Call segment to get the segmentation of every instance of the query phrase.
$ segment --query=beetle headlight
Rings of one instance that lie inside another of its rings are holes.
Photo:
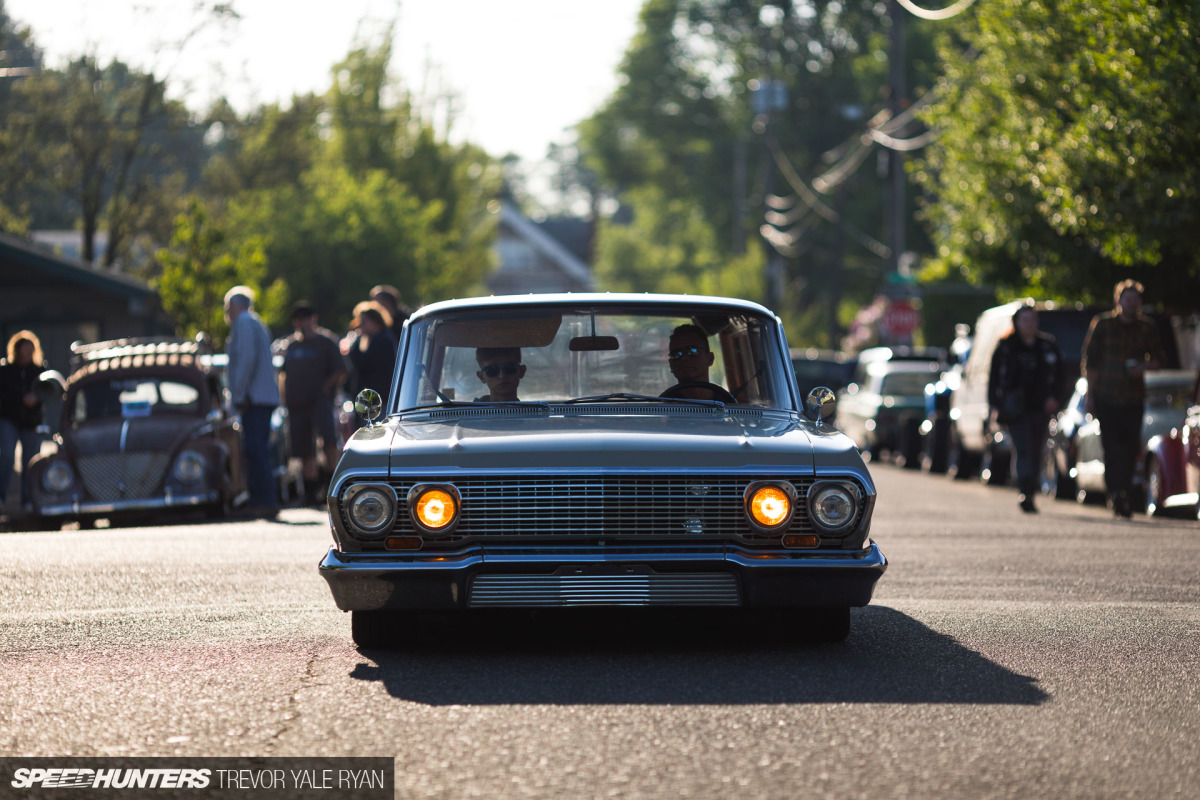
[[[810,517],[815,526],[823,532],[830,533],[841,533],[846,531],[856,519],[860,503],[860,495],[858,490],[853,484],[825,482],[817,482],[811,487],[808,494],[808,502]]]
[[[64,461],[53,461],[42,475],[42,487],[48,492],[56,494],[66,492],[73,486],[75,478],[74,473],[69,464]]]
[[[173,475],[180,483],[189,484],[199,482],[204,478],[207,468],[207,459],[199,452],[192,450],[185,450],[176,458],[173,469]]]
[[[358,484],[349,488],[343,498],[343,505],[349,522],[361,533],[367,535],[379,535],[391,529],[396,516],[397,499],[394,491],[389,485],[375,484]]]
[[[410,515],[414,524],[421,531],[432,534],[446,533],[452,530],[457,524],[461,507],[461,495],[455,486],[447,484],[427,484],[411,487],[407,500]]]
[[[786,529],[792,518],[795,508],[796,492],[792,484],[784,482],[756,482],[747,487],[744,497],[745,509],[750,524],[758,530],[765,532],[776,532]]]

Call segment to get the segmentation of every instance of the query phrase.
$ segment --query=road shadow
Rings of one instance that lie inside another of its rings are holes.
[[[1033,678],[1014,673],[912,618],[887,607],[871,606],[854,610],[851,636],[841,644],[791,644],[782,641],[777,628],[734,614],[693,613],[627,614],[611,611],[530,619],[527,614],[448,623],[435,643],[410,645],[398,650],[361,650],[376,663],[361,662],[349,673],[353,679],[381,682],[393,697],[435,706],[515,704],[688,704],[925,703],[1036,705],[1049,699]]]

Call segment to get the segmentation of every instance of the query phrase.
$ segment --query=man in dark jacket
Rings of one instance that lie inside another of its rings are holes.
[[[988,398],[992,416],[1000,423],[1006,425],[1014,446],[1020,506],[1026,513],[1036,512],[1034,494],[1037,488],[1049,417],[1058,411],[1057,393],[1063,379],[1062,355],[1053,337],[1039,330],[1037,311],[1031,303],[1019,307],[1013,316],[1013,332],[998,341],[991,363],[988,388]]]
[[[1101,443],[1104,452],[1106,489],[1115,514],[1130,518],[1132,510],[1129,494],[1138,453],[1142,447],[1142,422],[1145,406],[1145,374],[1147,370],[1160,369],[1163,359],[1161,345],[1155,326],[1141,315],[1143,285],[1131,279],[1117,284],[1114,290],[1115,310],[1098,316],[1093,320],[1084,344],[1083,372],[1088,381],[1087,410],[1100,421]]]

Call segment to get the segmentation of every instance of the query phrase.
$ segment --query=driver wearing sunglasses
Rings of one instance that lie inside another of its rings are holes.
[[[521,362],[521,349],[514,348],[476,348],[476,359],[480,368],[477,372],[480,381],[487,385],[489,394],[476,398],[474,402],[495,402],[518,401],[517,390],[520,380],[525,376],[526,368]]]
[[[668,362],[671,371],[678,383],[662,393],[662,397],[678,397],[718,401],[729,404],[736,402],[732,395],[722,387],[709,381],[709,370],[714,362],[714,356],[709,347],[707,335],[702,328],[693,324],[683,324],[674,329],[669,339],[668,350]]]

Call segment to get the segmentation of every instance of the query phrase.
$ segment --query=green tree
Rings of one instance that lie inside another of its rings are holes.
[[[225,291],[236,285],[248,286],[256,291],[255,311],[278,332],[289,321],[286,309],[287,287],[281,279],[267,284],[267,265],[265,241],[262,236],[251,236],[238,240],[231,238],[219,221],[211,219],[205,205],[198,198],[191,198],[185,211],[176,217],[174,234],[168,247],[159,251],[157,258],[161,271],[154,284],[160,295],[164,309],[176,322],[178,335],[190,338],[201,332],[208,334],[219,350],[230,332],[224,316],[223,302]]]
[[[929,273],[961,274],[976,282],[996,284],[1010,293],[1033,293],[1107,304],[1114,281],[1132,274],[1146,282],[1149,298],[1192,309],[1200,299],[1200,264],[1193,233],[1200,221],[1200,75],[1195,53],[1200,30],[1200,4],[1121,0],[1099,4],[1085,0],[996,0],[978,4],[953,37],[944,41],[945,77],[925,118],[939,131],[938,145],[928,150],[915,175],[931,196],[924,210],[938,248]]]
[[[21,154],[33,177],[69,201],[72,216],[76,215],[83,235],[83,260],[95,261],[97,233],[103,229],[109,238],[102,262],[108,267],[130,255],[140,234],[152,233],[151,239],[164,240],[167,232],[157,222],[171,217],[174,205],[186,186],[186,170],[178,155],[190,151],[186,139],[198,140],[200,133],[189,127],[188,112],[182,104],[165,98],[165,84],[152,74],[136,72],[117,60],[103,67],[91,56],[73,60],[64,70],[41,70],[15,84],[6,121],[13,145]]]
[[[882,76],[886,68],[881,4],[857,2],[764,2],[760,0],[646,0],[636,35],[621,66],[622,84],[598,112],[579,126],[581,162],[598,176],[604,190],[623,204],[622,211],[600,227],[598,277],[628,273],[631,264],[671,262],[660,250],[681,252],[679,238],[694,236],[698,218],[711,230],[702,240],[714,249],[703,261],[736,265],[742,274],[740,295],[762,290],[764,251],[757,232],[768,219],[783,229],[777,239],[785,264],[785,293],[778,311],[798,340],[829,344],[838,317],[837,300],[844,286],[852,307],[867,302],[881,282],[885,264],[877,239],[882,237],[882,177],[861,168],[874,144],[861,144],[864,124],[886,105]],[[931,34],[920,24],[908,26],[914,91],[928,84]],[[755,88],[773,83],[786,87],[786,103],[768,118],[755,112]],[[634,229],[622,232],[624,265],[603,261],[617,251],[604,245],[604,237],[615,236],[623,220],[633,220]],[[637,240],[637,219],[648,212],[652,216],[644,227],[666,238]],[[783,210],[768,209],[764,197],[778,194]],[[683,215],[665,225],[660,217],[673,208]],[[819,191],[811,189],[816,176],[825,176]],[[662,206],[651,209],[643,204],[650,198]],[[920,237],[913,231],[908,240],[919,245]]]

